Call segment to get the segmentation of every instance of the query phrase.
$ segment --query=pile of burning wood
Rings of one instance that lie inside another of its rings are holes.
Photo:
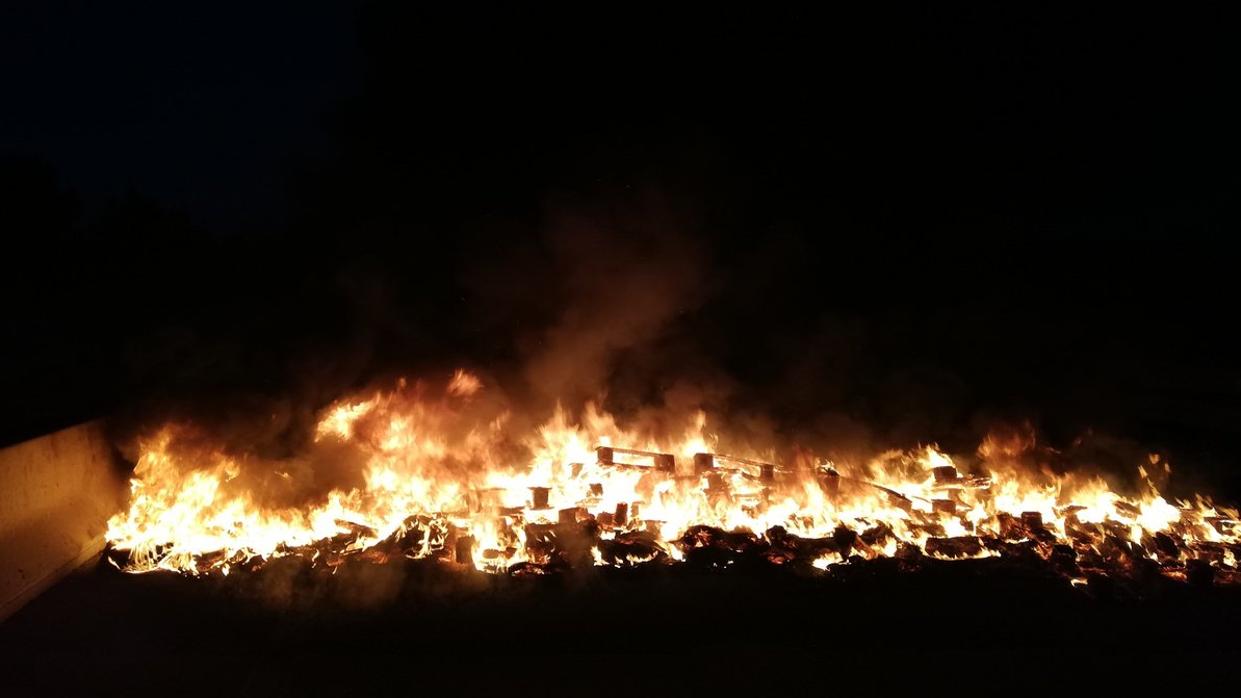
[[[905,569],[979,559],[1037,568],[1079,587],[1098,587],[1102,580],[1159,580],[1215,586],[1241,583],[1241,530],[1237,511],[1200,496],[1168,501],[1156,483],[1172,472],[1164,457],[1152,453],[1137,467],[1142,481],[1121,495],[1106,480],[1083,469],[1052,467],[1055,450],[1038,448],[1032,432],[989,435],[974,454],[954,458],[933,446],[887,451],[867,459],[832,463],[797,445],[737,446],[746,456],[727,455],[720,436],[708,431],[706,413],[675,414],[629,429],[589,402],[577,416],[559,409],[533,430],[509,421],[503,405],[480,401],[482,382],[459,370],[437,392],[435,384],[399,381],[396,390],[342,399],[322,412],[307,452],[272,461],[223,447],[184,424],[166,424],[140,444],[128,509],[109,520],[110,561],[128,572],[172,571],[193,576],[226,575],[290,557],[318,569],[337,570],[343,563],[431,560],[497,574],[546,575],[569,569],[687,565],[723,569],[756,565],[834,576],[875,563]],[[311,461],[350,470],[350,484],[318,489]]]
[[[1241,557],[1238,521],[1226,515],[1188,515],[1166,521],[1161,531],[1131,524],[1145,516],[1139,506],[1120,500],[1110,502],[1125,518],[1082,516],[1088,507],[1073,504],[1057,508],[1052,522],[1039,511],[1006,512],[978,505],[989,499],[992,477],[966,475],[950,464],[931,467],[926,496],[913,495],[821,465],[808,473],[757,460],[714,453],[695,453],[691,470],[680,470],[675,454],[609,446],[595,448],[596,468],[637,471],[697,489],[709,503],[758,515],[810,477],[828,502],[847,502],[867,495],[883,499],[899,521],[863,515],[852,517],[853,527],[840,522],[824,535],[803,535],[777,524],[762,530],[693,523],[669,539],[665,522],[647,515],[642,501],[622,501],[604,509],[605,483],[590,483],[586,496],[574,506],[553,508],[551,486],[529,486],[529,500],[520,506],[505,506],[501,488],[474,488],[465,499],[469,510],[414,514],[386,535],[365,524],[338,518],[336,534],[299,545],[280,544],[270,556],[222,550],[195,556],[190,572],[228,574],[233,570],[257,570],[272,558],[295,556],[315,567],[332,569],[350,560],[382,564],[395,559],[427,559],[516,576],[545,575],[593,566],[624,567],[679,564],[721,570],[733,567],[776,566],[812,574],[834,575],[881,559],[907,572],[945,561],[994,558],[1038,570],[1094,591],[1113,588],[1118,580],[1128,586],[1175,581],[1201,586],[1241,584],[1236,560]],[[128,551],[113,546],[108,555],[117,567],[135,569]],[[476,533],[482,528],[489,534],[484,542]],[[574,474],[581,473],[582,464],[572,464]]]

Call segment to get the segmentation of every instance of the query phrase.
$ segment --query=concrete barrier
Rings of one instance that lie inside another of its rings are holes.
[[[125,473],[100,422],[89,422],[0,450],[0,620],[8,616],[59,579],[99,554],[103,550],[107,519],[124,505]]]

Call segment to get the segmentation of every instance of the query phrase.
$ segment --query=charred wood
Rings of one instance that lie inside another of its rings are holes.
[[[935,555],[953,558],[978,556],[982,551],[983,547],[979,538],[975,536],[961,536],[959,537],[937,538],[929,538],[926,544],[926,552],[931,555]]]

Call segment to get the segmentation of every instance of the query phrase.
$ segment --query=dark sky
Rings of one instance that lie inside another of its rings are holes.
[[[1223,153],[1237,145],[1226,124],[1231,113],[1226,48],[1213,41],[1212,13],[1183,17],[1113,15],[1106,11],[1061,13],[910,10],[887,18],[805,14],[792,10],[772,16],[562,15],[552,12],[511,13],[483,7],[478,14],[414,10],[399,14],[405,24],[369,30],[392,35],[371,45],[370,72],[398,71],[421,110],[467,118],[547,121],[572,131],[598,125],[594,140],[574,132],[578,144],[597,149],[611,141],[667,148],[659,137],[698,136],[719,152],[756,163],[754,150],[828,146],[855,169],[852,184],[866,197],[888,187],[910,202],[920,182],[931,182],[924,205],[1007,212],[1031,190],[1060,206],[1113,211],[1152,194],[1169,206],[1218,184],[1228,170]],[[366,3],[215,4],[200,10],[159,3],[20,3],[6,3],[2,24],[5,108],[0,115],[0,145],[49,160],[63,182],[93,204],[133,189],[187,212],[195,222],[218,231],[283,225],[289,178],[333,146],[326,130],[346,99],[363,90],[357,16]],[[978,170],[954,172],[965,191],[941,187],[930,180],[955,158]],[[393,41],[418,62],[383,62],[384,41]],[[559,155],[572,139],[566,136],[538,155]],[[466,105],[488,107],[487,114],[469,114]],[[506,138],[518,135],[511,126],[498,129]],[[625,132],[616,113],[633,122]],[[545,136],[534,123],[530,140]]]
[[[0,214],[15,265],[1,278],[6,441],[153,400],[242,413],[281,400],[309,413],[339,393],[388,375],[467,363],[505,375],[514,390],[536,394],[552,385],[585,394],[606,384],[615,410],[661,400],[676,385],[706,386],[715,406],[883,443],[932,440],[967,448],[992,419],[1030,419],[1056,444],[1092,429],[1171,448],[1226,469],[1241,492],[1241,369],[1232,325],[1240,145],[1235,24],[1224,8],[1150,12],[1093,7],[870,8],[804,5],[775,8],[446,6],[375,0],[322,7],[303,4],[7,4],[0,19],[4,106],[0,113]]]
[[[287,173],[301,153],[318,154],[325,146],[324,125],[335,103],[357,90],[359,81],[352,6],[348,3],[218,3],[193,8],[173,3],[28,2],[6,3],[0,11],[0,61],[5,107],[0,112],[0,146],[37,155],[52,163],[62,181],[94,205],[133,189],[187,211],[195,222],[213,229],[234,230],[274,226],[282,223]]]
[[[1164,207],[1201,206],[1204,188],[1219,189],[1237,140],[1230,127],[1230,51],[1219,32],[1225,17],[1211,12],[1166,16],[1089,10],[1055,13],[1029,9],[928,11],[912,9],[889,16],[788,10],[770,14],[667,12],[610,13],[514,12],[481,6],[478,12],[410,8],[399,13],[396,25],[369,29],[369,72],[396,71],[419,110],[452,119],[507,119],[496,137],[529,139],[539,158],[575,150],[668,151],[668,141],[700,139],[712,155],[762,167],[783,167],[781,149],[840,156],[822,169],[846,173],[833,183],[891,205],[930,206],[946,218],[1031,211],[1049,201],[1059,208],[1042,216],[1060,227],[1068,223],[1059,211],[1114,217],[1154,195]],[[326,132],[345,100],[363,90],[364,59],[359,44],[358,12],[384,22],[385,3],[218,3],[196,9],[161,3],[17,2],[0,9],[0,55],[5,107],[0,113],[0,147],[42,157],[89,207],[133,189],[183,211],[195,222],[214,231],[269,229],[286,223],[289,181],[341,143]],[[551,168],[536,174],[549,180],[601,174]],[[548,143],[535,119],[571,133]],[[407,62],[384,58],[385,41],[400,45]],[[946,166],[960,187],[935,181]],[[804,163],[792,175],[806,183]]]

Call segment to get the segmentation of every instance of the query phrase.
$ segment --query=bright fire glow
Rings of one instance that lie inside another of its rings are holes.
[[[557,560],[619,566],[677,562],[725,531],[770,544],[769,559],[783,565],[791,536],[808,552],[801,562],[822,570],[857,559],[917,555],[946,560],[998,556],[1021,545],[1047,560],[1068,555],[1073,562],[1065,576],[1079,586],[1087,575],[1152,561],[1169,576],[1183,575],[1188,564],[1209,565],[1221,579],[1236,579],[1237,552],[1241,552],[1236,512],[1197,496],[1194,502],[1168,502],[1148,480],[1143,495],[1120,496],[1100,478],[1019,468],[1015,457],[1032,444],[985,441],[968,468],[934,447],[888,452],[861,463],[827,463],[805,454],[795,463],[776,464],[771,454],[744,452],[721,456],[705,415],[696,412],[662,435],[622,428],[612,416],[589,404],[577,419],[560,409],[531,433],[521,433],[503,411],[482,409],[483,383],[471,373],[458,371],[437,392],[401,381],[396,390],[339,402],[320,416],[311,450],[354,479],[307,500],[301,493],[319,472],[307,458],[272,463],[234,455],[187,438],[187,427],[167,425],[143,442],[131,486],[130,508],[109,521],[108,540],[129,571],[171,570],[194,575],[236,572],[278,557],[298,556],[331,567],[356,554],[378,562],[397,556],[446,559],[495,573],[522,563],[549,565]]]

